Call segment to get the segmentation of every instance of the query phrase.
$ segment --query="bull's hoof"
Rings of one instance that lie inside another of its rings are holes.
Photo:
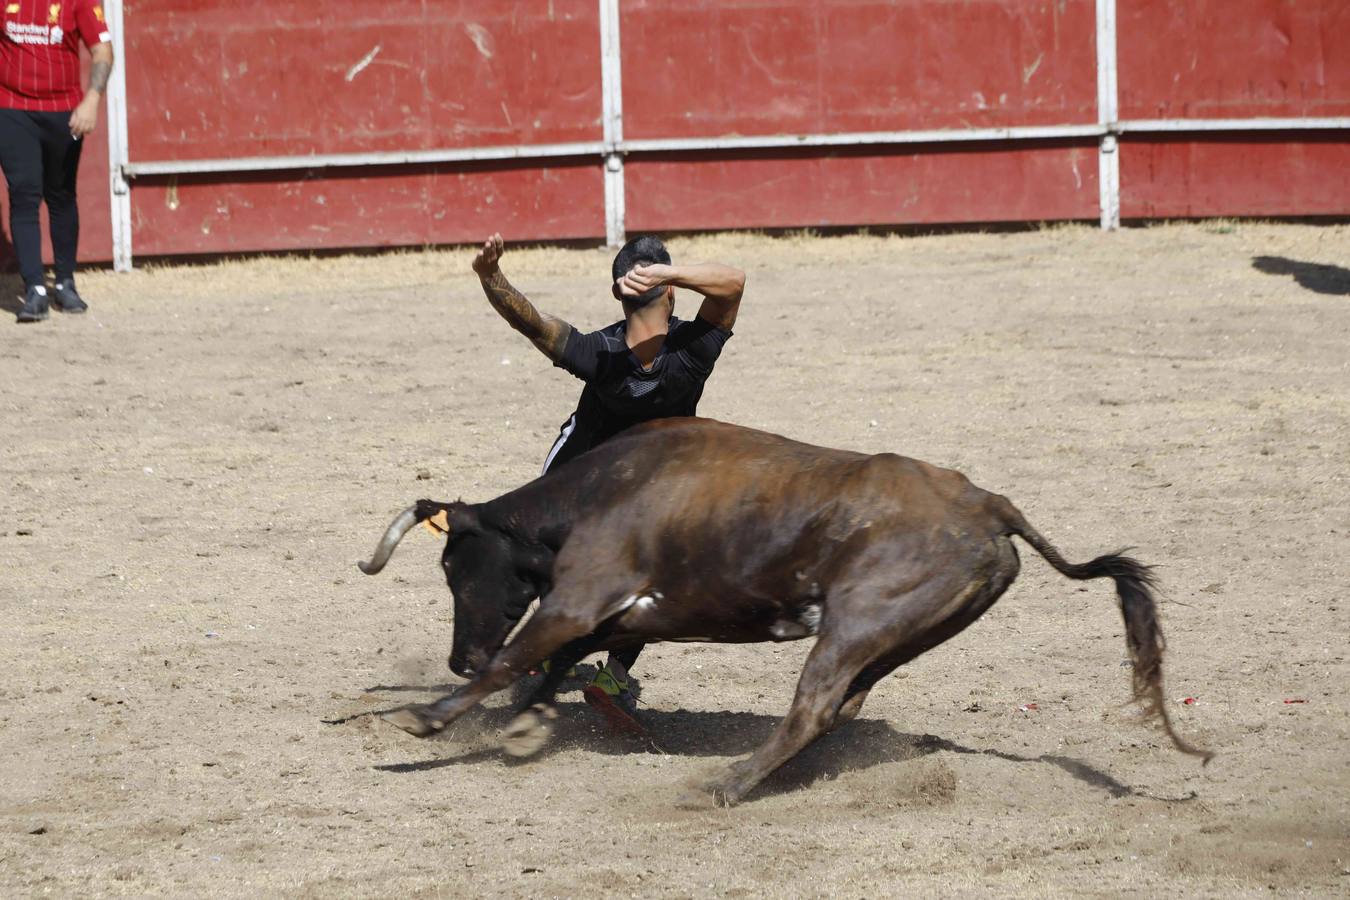
[[[520,758],[532,756],[545,746],[553,733],[558,714],[554,707],[541,704],[536,704],[515,717],[501,733],[501,746],[504,752],[510,756]]]
[[[728,785],[714,788],[712,792],[712,801],[715,806],[722,808],[729,808],[738,804],[741,799],[741,793],[733,787]]]
[[[728,808],[739,803],[742,795],[733,786],[722,784],[711,785],[705,784],[687,784],[682,786],[675,799],[675,805],[682,809],[694,811],[706,811],[718,808]]]
[[[383,720],[417,737],[426,737],[439,731],[444,727],[442,723],[427,716],[425,712],[412,708],[405,708],[380,715]]]
[[[697,810],[706,810],[720,807],[724,808],[737,805],[750,789],[745,786],[744,776],[750,766],[747,760],[742,760],[725,767],[688,778],[683,783],[676,799],[676,805],[684,809]]]

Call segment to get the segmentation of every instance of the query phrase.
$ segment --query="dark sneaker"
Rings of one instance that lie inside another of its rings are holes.
[[[70,314],[77,314],[85,312],[88,307],[76,290],[73,280],[58,281],[54,286],[53,297],[54,304],[59,311]]]
[[[29,323],[42,321],[48,319],[49,309],[49,298],[45,286],[38,285],[28,288],[25,295],[24,302],[16,317],[19,323]]]

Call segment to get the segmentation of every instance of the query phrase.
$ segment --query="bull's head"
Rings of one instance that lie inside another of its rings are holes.
[[[482,671],[497,652],[541,590],[541,560],[532,559],[534,554],[500,530],[482,524],[475,509],[462,503],[451,503],[447,510],[450,535],[439,561],[455,602],[455,633],[450,650],[450,671],[460,676],[471,677]]]
[[[476,508],[460,502],[446,504],[422,499],[392,521],[370,561],[358,563],[362,571],[372,575],[380,572],[405,534],[418,522],[449,537],[441,559],[454,600],[454,633],[449,664],[454,673],[467,677],[483,670],[547,582],[551,555],[540,547],[522,548],[503,533],[480,523]]]
[[[452,532],[441,559],[454,600],[454,631],[449,666],[455,674],[469,678],[480,672],[501,647],[538,592],[537,586],[523,575],[516,559],[517,551],[505,535],[489,531]]]

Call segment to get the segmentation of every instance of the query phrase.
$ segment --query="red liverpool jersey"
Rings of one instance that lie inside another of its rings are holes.
[[[0,35],[0,108],[40,111],[71,111],[78,105],[85,93],[80,81],[79,40],[90,46],[111,39],[104,18],[101,0],[65,0],[61,2],[46,0],[0,0],[4,4],[3,31]]]

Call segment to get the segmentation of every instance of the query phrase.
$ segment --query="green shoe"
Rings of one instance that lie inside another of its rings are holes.
[[[599,669],[590,684],[598,687],[611,697],[620,695],[629,692],[629,687],[625,672],[622,676],[615,672],[613,667],[621,669],[618,663],[611,663]]]
[[[594,679],[583,691],[584,698],[588,705],[605,718],[611,730],[645,737],[647,733],[637,714],[636,699],[629,689],[627,673],[619,663],[612,661],[604,667],[598,670]]]

